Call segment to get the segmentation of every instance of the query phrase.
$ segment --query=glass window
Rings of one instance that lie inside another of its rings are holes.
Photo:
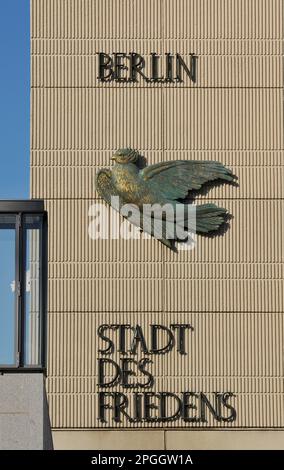
[[[41,301],[41,288],[40,281],[41,277],[40,266],[41,254],[40,249],[41,245],[42,223],[42,218],[38,215],[25,215],[23,224],[24,236],[25,267],[24,268],[24,310],[25,314],[24,329],[24,365],[41,365],[41,343],[42,321],[40,313],[41,311],[40,305]]]
[[[0,214],[0,365],[16,365],[16,355],[17,347],[16,340],[17,336],[16,309],[16,262],[15,258],[16,250],[16,215]]]
[[[34,370],[42,371],[45,367],[46,302],[47,288],[47,213],[37,210],[33,213],[23,210],[28,206],[43,206],[42,201],[0,201],[0,370],[16,369],[29,371]]]

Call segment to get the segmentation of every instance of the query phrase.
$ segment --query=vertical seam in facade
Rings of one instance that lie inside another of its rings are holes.
[[[161,87],[161,97],[162,103],[161,101],[162,113],[162,140],[161,138],[162,146],[162,159],[164,162],[165,146],[164,138],[165,136],[165,128],[164,130],[165,122],[165,106],[164,99],[165,87]],[[162,264],[162,317],[164,323],[165,321],[165,264],[165,247],[163,247]],[[163,55],[165,52],[165,27],[164,22],[165,18],[164,9],[165,7],[164,0],[161,0],[161,25],[162,39],[162,43]],[[163,390],[165,390],[165,373],[163,373]],[[164,435],[164,450],[165,448],[165,431],[163,431]],[[165,368],[165,363],[164,366]],[[164,423],[163,426],[164,428]]]
[[[282,0],[282,12],[281,10],[282,16],[282,64],[282,132],[284,136],[284,1]],[[284,345],[282,348],[282,375],[283,387],[284,385]],[[282,224],[284,224],[284,222],[282,219]],[[283,243],[283,238],[282,241]]]

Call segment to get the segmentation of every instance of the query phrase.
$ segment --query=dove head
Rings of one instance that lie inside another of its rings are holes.
[[[115,161],[116,163],[123,164],[135,163],[137,162],[139,157],[139,153],[135,150],[128,148],[124,149],[120,149],[115,152],[111,158],[111,160]]]

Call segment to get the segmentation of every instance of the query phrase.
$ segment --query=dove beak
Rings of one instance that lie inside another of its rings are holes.
[[[116,161],[116,157],[112,156],[114,157],[111,157],[112,162],[113,161]]]

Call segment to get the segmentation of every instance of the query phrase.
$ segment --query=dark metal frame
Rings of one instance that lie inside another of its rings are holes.
[[[47,286],[48,272],[47,268],[48,264],[47,255],[47,213],[44,209],[44,200],[22,200],[18,201],[14,200],[0,200],[0,213],[16,215],[16,245],[15,260],[16,264],[15,269],[15,287],[16,291],[15,312],[15,332],[16,336],[15,347],[16,349],[15,354],[16,362],[12,365],[0,365],[0,373],[7,372],[46,372],[46,351],[47,345],[46,341],[47,333]],[[40,281],[40,297],[39,301],[40,309],[40,317],[41,359],[41,364],[37,366],[33,365],[29,366],[24,364],[25,320],[25,299],[23,293],[23,286],[26,281],[25,276],[26,248],[23,226],[23,220],[26,215],[42,215],[42,226],[40,242],[40,253],[41,267],[39,283]]]

